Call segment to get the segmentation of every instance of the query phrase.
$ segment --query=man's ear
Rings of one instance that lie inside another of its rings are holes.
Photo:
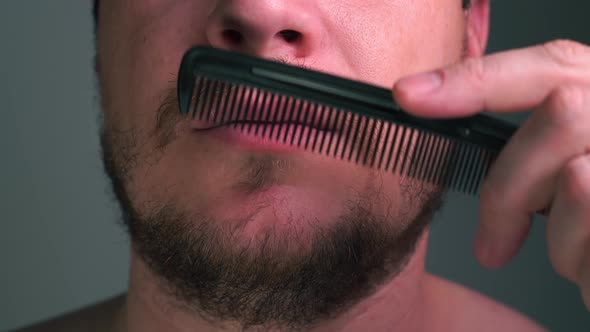
[[[466,10],[466,57],[479,57],[485,54],[488,39],[490,20],[490,0],[471,0],[472,2],[469,9]]]

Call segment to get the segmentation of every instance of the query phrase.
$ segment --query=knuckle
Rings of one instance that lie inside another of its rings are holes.
[[[489,70],[484,60],[480,58],[470,58],[465,61],[463,67],[466,73],[468,78],[474,85],[478,87],[483,86],[486,81],[487,74]]]
[[[577,109],[584,108],[586,101],[586,97],[587,93],[586,89],[576,85],[567,85],[557,89],[554,95],[555,95],[556,106],[567,109]]]
[[[561,183],[562,189],[568,200],[575,204],[579,204],[580,207],[586,207],[590,206],[590,155],[585,155],[574,159],[567,163],[562,174],[562,181]],[[590,228],[590,218],[588,218],[588,225]]]
[[[590,55],[590,48],[583,44],[572,40],[562,39],[546,42],[542,47],[545,52],[549,57],[553,61],[559,65],[568,66],[573,66],[578,65],[583,62],[588,62]]]
[[[589,122],[590,112],[584,109],[590,105],[589,99],[589,92],[584,88],[574,85],[569,85],[567,86],[563,86],[555,90],[549,98],[547,112],[550,120],[561,127],[564,127],[568,129],[573,129]]]

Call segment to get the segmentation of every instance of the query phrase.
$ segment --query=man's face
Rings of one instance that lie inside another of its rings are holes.
[[[465,40],[464,13],[459,0],[291,0],[101,0],[98,34],[98,67],[104,116],[103,143],[107,167],[125,211],[136,250],[151,267],[174,287],[181,289],[185,300],[207,314],[231,320],[249,320],[248,324],[261,324],[269,320],[295,325],[297,318],[274,316],[269,308],[265,317],[262,303],[283,290],[296,294],[299,302],[280,297],[285,306],[308,301],[325,305],[314,309],[328,316],[368,294],[372,284],[382,282],[405,261],[440,197],[436,188],[337,160],[303,151],[292,152],[248,149],[219,140],[209,134],[192,132],[178,115],[175,86],[181,56],[192,46],[205,45],[234,50],[299,65],[389,88],[403,75],[452,63],[462,58]],[[229,296],[216,293],[233,282],[247,284],[249,279],[261,276],[262,280],[243,295],[259,294],[262,298],[242,303],[243,314],[237,309],[215,310],[224,304],[210,298]],[[356,281],[340,284],[337,274],[340,269],[360,275]],[[322,276],[348,290],[331,293],[322,282]],[[306,284],[289,286],[287,281],[298,277]],[[305,320],[314,322],[321,314],[307,313]],[[314,273],[298,276],[306,268],[316,269]],[[255,318],[244,318],[248,312],[260,314]],[[350,257],[350,248],[360,251]],[[310,294],[319,288],[324,294]],[[294,30],[297,38],[287,38]]]

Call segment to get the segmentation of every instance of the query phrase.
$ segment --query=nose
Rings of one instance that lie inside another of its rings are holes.
[[[217,4],[209,16],[206,29],[207,39],[211,46],[223,49],[242,52],[268,58],[303,58],[311,56],[319,47],[324,31],[316,10],[315,1],[301,0],[219,0]]]

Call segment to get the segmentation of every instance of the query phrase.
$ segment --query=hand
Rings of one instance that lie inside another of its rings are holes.
[[[480,58],[472,58],[451,67],[401,80],[394,87],[394,97],[401,107],[418,116],[437,118],[468,116],[484,110],[501,113],[533,110],[531,115],[501,153],[481,188],[480,223],[475,242],[475,252],[479,262],[488,267],[498,267],[506,263],[518,252],[528,233],[534,212],[551,205],[547,223],[548,248],[550,261],[558,273],[578,285],[587,308],[590,309],[590,47],[574,42],[561,40],[534,47],[500,53]]]

